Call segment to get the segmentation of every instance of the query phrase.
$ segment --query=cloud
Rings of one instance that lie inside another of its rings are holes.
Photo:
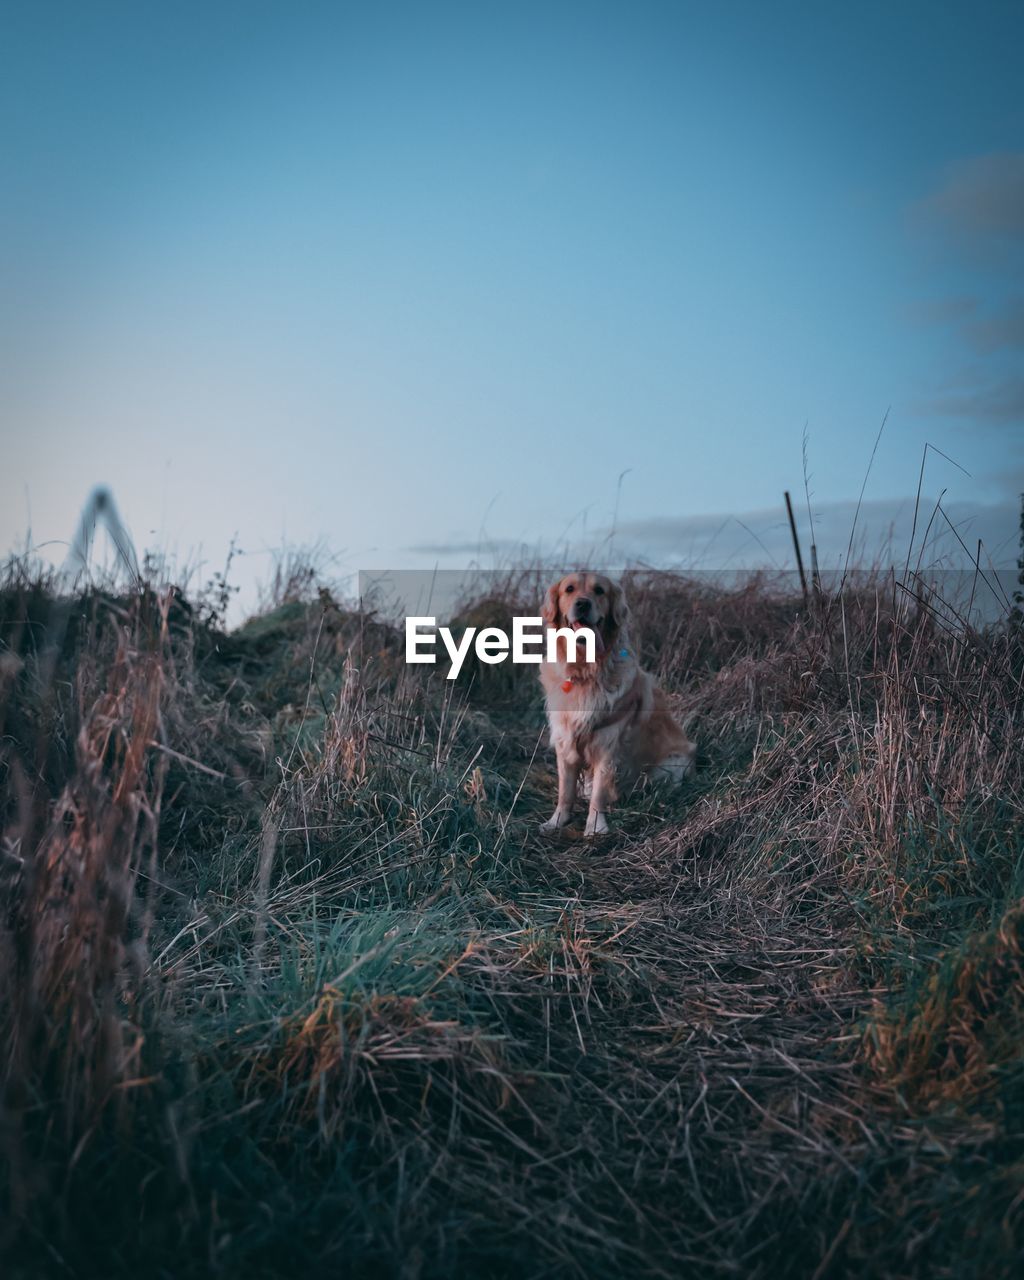
[[[649,518],[619,525],[615,545],[625,553],[625,558],[689,564],[710,570],[773,565],[790,568],[794,565],[792,538],[783,508],[746,512],[735,516],[715,515]],[[806,507],[799,503],[795,512],[805,561],[813,540],[822,569],[843,566],[856,520],[851,563],[860,566],[874,564],[903,564],[914,530],[915,498],[903,498],[867,500],[859,508],[854,500],[813,505],[813,533],[808,528]],[[952,524],[972,551],[980,538],[997,565],[1008,568],[1015,562],[1020,503],[1014,493],[991,504],[961,501],[942,502],[946,517],[933,520],[926,560],[933,564],[945,559],[958,565],[964,562],[964,553],[946,520]],[[923,530],[932,515],[934,503],[922,500],[915,536],[915,560]]]
[[[924,564],[963,567],[969,559],[946,520],[950,521],[972,554],[980,538],[996,566],[1009,569],[1015,562],[1019,521],[1019,500],[1016,490],[1008,487],[997,502],[944,501],[944,515],[931,520],[935,501],[922,499],[915,531],[915,500],[912,496],[864,501],[858,514],[855,500],[813,505],[813,526],[809,527],[806,506],[798,499],[796,515],[803,555],[808,562],[813,540],[822,570],[844,567],[856,516],[851,566],[903,565],[913,536],[915,562],[926,527],[932,520]],[[590,541],[556,545],[538,542],[528,559],[551,566],[586,564],[614,569],[630,562],[714,573],[760,568],[795,569],[792,541],[784,506],[737,513],[649,516],[595,532]],[[420,550],[440,558],[476,555],[480,545],[455,541],[430,545]],[[511,540],[495,539],[496,546],[518,550],[521,545]]]
[[[914,305],[908,311],[909,317],[919,324],[945,326],[952,329],[978,354],[987,355],[1004,350],[1016,350],[1024,348],[1024,296],[1018,295],[993,306],[986,306],[977,297],[957,296],[931,299]]]
[[[944,184],[924,202],[926,209],[951,231],[963,236],[988,240],[994,238],[1024,243],[1024,152],[1004,152],[975,157],[958,162],[949,168]]]
[[[914,309],[920,320],[949,326],[964,348],[974,355],[973,365],[956,384],[920,400],[918,407],[922,412],[987,426],[1024,425],[1024,378],[1008,368],[1007,357],[1024,349],[1024,152],[1005,152],[972,157],[950,166],[941,185],[922,203],[929,218],[949,236],[960,260],[976,274],[975,292],[931,300]]]
[[[923,402],[920,407],[923,412],[948,417],[1004,426],[1016,426],[1024,424],[1024,376],[1007,376],[982,386],[953,389]]]
[[[908,309],[909,319],[921,324],[959,324],[977,314],[980,306],[979,299],[973,296],[960,295],[926,300],[915,303]]]
[[[436,556],[458,555],[465,556],[478,556],[518,554],[524,550],[525,543],[513,539],[495,538],[479,538],[475,540],[453,540],[449,542],[434,542],[417,544],[407,547],[406,550],[417,555]]]
[[[1017,297],[986,315],[971,320],[963,325],[964,336],[979,353],[987,354],[1005,349],[1024,349],[1024,297]]]

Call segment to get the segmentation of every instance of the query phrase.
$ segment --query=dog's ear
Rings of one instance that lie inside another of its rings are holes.
[[[547,589],[542,610],[542,617],[549,626],[555,626],[557,622],[559,611],[560,580]]]
[[[609,619],[613,628],[620,632],[625,626],[629,616],[629,609],[623,589],[619,582],[611,582]]]

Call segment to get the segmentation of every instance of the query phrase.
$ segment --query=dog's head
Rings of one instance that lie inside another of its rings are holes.
[[[545,622],[550,626],[577,629],[584,626],[593,629],[597,640],[598,657],[620,639],[628,616],[628,610],[622,589],[618,583],[603,575],[587,571],[580,571],[566,575],[548,588],[542,612]]]

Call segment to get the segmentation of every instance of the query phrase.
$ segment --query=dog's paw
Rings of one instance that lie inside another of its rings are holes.
[[[571,814],[557,809],[551,818],[542,824],[539,829],[543,833],[551,833],[559,830],[567,826],[571,820]]]
[[[607,834],[609,830],[609,827],[604,813],[599,812],[589,814],[584,833],[586,837],[592,837]]]

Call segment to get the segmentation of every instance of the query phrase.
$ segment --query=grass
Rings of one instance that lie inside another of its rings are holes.
[[[1024,845],[1020,628],[1006,624],[977,633],[926,602],[907,607],[891,581],[861,577],[810,608],[764,577],[731,591],[636,573],[628,586],[643,652],[701,744],[701,768],[677,795],[641,790],[623,806],[614,836],[597,843],[538,836],[554,795],[539,694],[531,668],[485,668],[455,685],[402,661],[401,637],[371,616],[341,608],[301,565],[291,566],[259,617],[225,635],[216,605],[153,589],[62,598],[46,578],[12,562],[0,591],[0,945],[3,1105],[0,1122],[5,1275],[31,1276],[670,1276],[1012,1276],[1024,1261]],[[529,609],[538,585],[525,573],[465,613],[492,623]]]

